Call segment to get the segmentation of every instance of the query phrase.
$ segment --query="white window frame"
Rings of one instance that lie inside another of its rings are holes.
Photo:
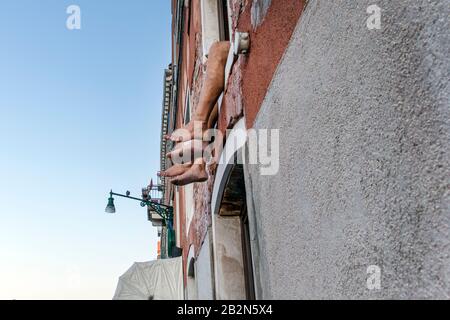
[[[190,227],[195,211],[195,206],[194,195],[193,184],[190,184],[184,187],[185,202],[185,206],[186,212],[185,211],[186,221],[186,234],[188,237]],[[186,86],[185,98],[184,117],[184,124],[186,125],[192,117],[192,109],[190,103],[191,99],[190,94],[190,90],[189,86]],[[189,114],[189,118],[187,117]]]
[[[211,45],[215,42],[223,40],[223,30],[220,28],[223,23],[223,17],[219,17],[222,12],[221,7],[219,3],[220,0],[201,0],[201,8],[202,30],[203,63],[206,62]],[[230,38],[231,43],[232,33],[230,7],[230,2],[227,0],[228,22],[228,26]]]
[[[185,206],[185,214],[186,222],[185,220],[186,226],[186,235],[188,238],[191,223],[195,213],[195,208],[194,195],[193,184],[189,184],[189,185],[184,186]]]

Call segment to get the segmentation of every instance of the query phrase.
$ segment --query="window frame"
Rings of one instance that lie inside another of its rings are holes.
[[[213,43],[219,41],[231,41],[232,35],[232,31],[229,0],[201,0],[201,5],[202,35],[203,62],[205,63],[207,59],[209,50]],[[227,12],[224,12],[225,6]],[[225,5],[224,1],[226,2],[226,7]]]

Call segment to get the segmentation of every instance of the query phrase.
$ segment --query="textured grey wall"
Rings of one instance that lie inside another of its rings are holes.
[[[256,128],[280,128],[280,171],[277,176],[261,177],[258,166],[246,166],[246,180],[253,219],[255,266],[260,285],[258,289],[260,298],[308,299],[313,298],[450,298],[450,126],[449,122],[450,36],[450,0],[380,1],[352,0],[340,1],[316,0],[309,2],[256,120]],[[367,268],[377,264],[382,270],[382,290],[369,291],[366,286]],[[382,10],[382,30],[367,30],[367,6],[377,4]]]

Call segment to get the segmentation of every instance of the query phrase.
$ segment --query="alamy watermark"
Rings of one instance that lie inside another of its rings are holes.
[[[66,269],[66,287],[71,290],[77,290],[81,288],[81,281],[82,283],[81,276],[81,271],[79,267],[77,266],[71,266]]]
[[[381,268],[376,265],[372,265],[367,268],[367,273],[368,277],[366,282],[367,288],[367,289],[372,291],[375,290],[381,290]]]
[[[80,30],[81,28],[81,8],[77,5],[71,5],[67,7],[66,12],[69,16],[67,18],[66,22],[66,26],[68,30]]]
[[[227,164],[233,163],[238,164],[244,164],[259,165],[261,174],[265,176],[274,175],[278,173],[280,165],[280,134],[279,129],[251,129],[247,130],[243,129],[227,130],[224,136],[220,130],[214,129],[202,130],[202,122],[194,121],[193,124],[194,128],[193,132],[183,128],[175,131],[171,136],[173,140],[177,143],[173,151],[169,152],[167,155],[174,165],[190,163],[202,158],[206,163]],[[241,156],[236,158],[233,157],[239,149]],[[225,139],[226,136],[226,145],[224,145]]]
[[[367,19],[366,24],[368,29],[371,30],[380,30],[381,28],[381,9],[378,5],[372,4],[374,5],[370,5],[367,9],[367,13],[370,15]]]

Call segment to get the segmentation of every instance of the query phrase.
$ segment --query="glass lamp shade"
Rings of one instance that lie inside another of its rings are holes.
[[[108,203],[106,207],[105,212],[108,213],[112,214],[116,212],[116,211],[114,203],[114,198],[110,197],[108,200]]]

